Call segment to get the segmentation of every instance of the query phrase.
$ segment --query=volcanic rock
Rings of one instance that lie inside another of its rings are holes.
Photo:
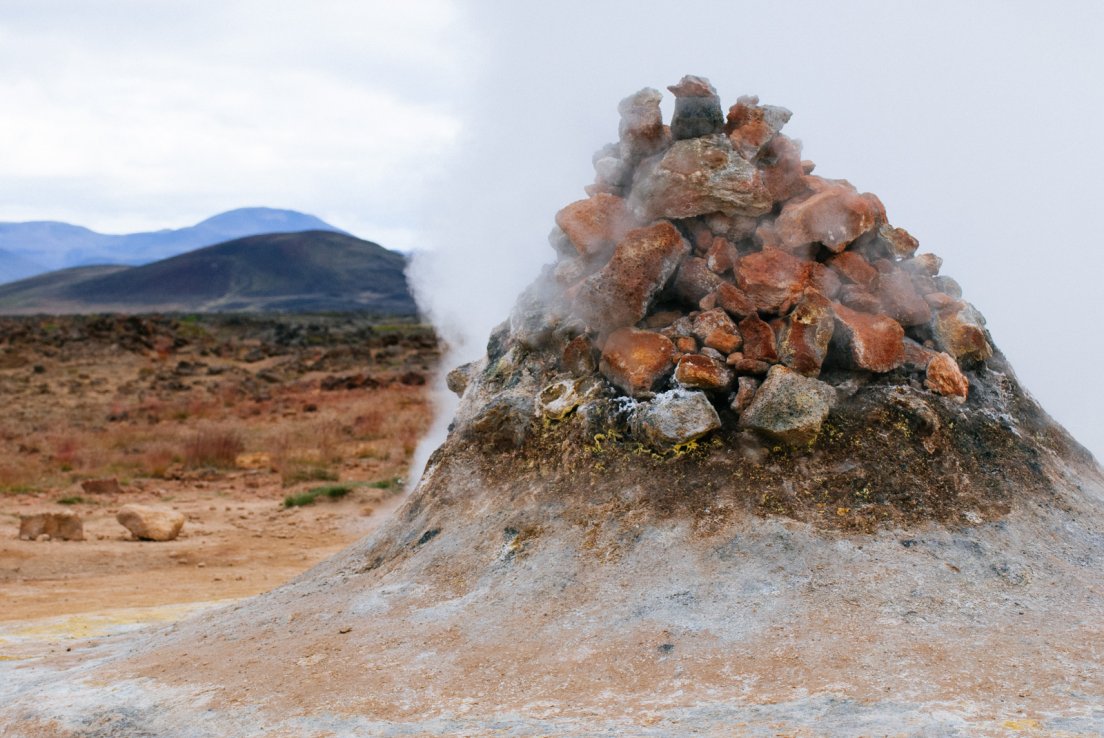
[[[751,160],[757,156],[762,148],[775,137],[792,116],[792,112],[779,106],[759,105],[759,98],[753,95],[739,97],[734,105],[730,107],[724,129],[735,149],[747,159]],[[797,162],[800,166],[800,156]]]
[[[70,512],[46,512],[20,515],[20,522],[19,539],[24,540],[36,540],[44,536],[50,540],[83,541],[84,537],[82,520],[77,514]]]
[[[620,114],[619,133],[621,159],[629,165],[634,166],[641,160],[662,150],[667,144],[668,134],[663,123],[660,105],[662,94],[653,88],[645,88],[622,100],[617,107]]]
[[[819,243],[832,252],[839,253],[850,243],[875,226],[878,209],[869,197],[857,193],[854,189],[842,184],[835,184],[806,199],[790,203],[784,207],[775,224],[776,230],[784,248],[791,251],[812,244]]]
[[[571,203],[558,212],[555,219],[557,225],[565,234],[581,255],[589,257],[607,252],[632,227],[623,198],[608,194],[598,194],[590,198]]]
[[[631,328],[622,328],[610,334],[604,345],[600,363],[600,371],[609,381],[628,395],[634,397],[649,397],[653,391],[672,371],[675,348],[670,339],[658,333]]]
[[[706,263],[709,269],[718,275],[722,275],[732,270],[738,258],[738,253],[734,245],[722,236],[715,236],[706,257]]]
[[[844,251],[826,260],[825,264],[842,278],[852,283],[869,289],[878,276],[878,271],[868,263],[861,253],[854,251]]]
[[[728,282],[724,282],[716,288],[716,305],[724,310],[733,318],[742,319],[752,315],[756,315],[756,307],[750,298],[740,289]]]
[[[723,281],[718,275],[709,269],[705,259],[693,256],[687,256],[682,262],[671,284],[670,291],[675,298],[689,305],[696,305],[704,298],[715,290]]]
[[[675,96],[675,107],[671,125],[671,133],[674,140],[688,139],[720,132],[724,126],[724,118],[722,114],[719,97],[711,83],[706,79],[688,74],[678,84],[667,87]]]
[[[806,262],[780,250],[766,250],[745,255],[740,258],[735,268],[735,276],[738,287],[745,293],[759,311],[768,312],[775,312],[802,292],[804,288],[803,277],[806,273]]]
[[[777,135],[761,149],[758,160],[764,182],[773,200],[777,202],[784,201],[803,193],[806,189],[805,178],[806,173],[801,158],[801,148],[798,142],[794,141],[783,135]]]
[[[935,355],[927,365],[924,383],[926,387],[939,394],[954,398],[960,402],[965,402],[968,395],[969,387],[968,380],[959,367],[957,361],[949,354],[942,352]]]
[[[927,302],[916,290],[908,273],[896,271],[880,275],[878,279],[878,297],[888,315],[904,326],[922,325],[930,320],[932,316],[931,309]]]
[[[801,374],[811,377],[818,376],[828,352],[828,348],[833,334],[835,321],[831,302],[817,291],[808,289],[789,315],[778,341],[779,355],[786,366]]]
[[[670,222],[662,221],[649,226],[631,231],[618,243],[610,260],[600,271],[588,278],[581,284],[576,296],[576,312],[594,327],[609,330],[634,324],[644,318],[655,297],[675,272],[681,259],[689,252],[689,245]]]
[[[815,440],[836,399],[836,392],[831,386],[819,380],[804,376],[783,366],[776,365],[771,368],[766,379],[756,392],[752,401],[740,417],[741,427],[756,431],[791,445],[805,445]]]
[[[704,393],[677,388],[658,395],[637,407],[632,416],[631,425],[635,434],[648,444],[660,450],[691,442],[721,427],[720,417]]]
[[[561,366],[567,372],[577,376],[586,376],[594,373],[598,367],[598,353],[591,340],[585,335],[580,335],[569,341],[563,351]]]
[[[838,327],[846,339],[853,365],[857,368],[875,372],[888,372],[900,366],[905,361],[904,329],[893,319],[883,315],[872,315],[856,311],[838,303],[833,307]]]
[[[658,218],[688,218],[716,212],[732,215],[758,216],[771,210],[772,199],[757,168],[736,153],[723,135],[716,135],[676,141],[661,158],[643,162],[634,176],[630,207],[643,220]]]
[[[775,334],[770,325],[764,321],[756,314],[752,314],[738,323],[738,330],[743,340],[743,355],[746,359],[771,363],[779,361],[779,356]]]
[[[903,340],[903,348],[904,350],[902,366],[909,371],[918,372],[922,372],[926,371],[928,365],[938,352],[934,351],[906,336]]]
[[[726,389],[731,385],[733,378],[733,372],[725,363],[709,356],[698,354],[687,354],[680,359],[676,367],[674,376],[676,381],[679,385],[688,389],[697,389],[709,391],[717,391]]]
[[[993,350],[987,339],[987,333],[984,327],[985,323],[983,316],[969,303],[958,301],[939,311],[931,322],[933,336],[939,348],[960,361],[984,361],[993,355]]]
[[[181,513],[171,509],[155,507],[137,504],[128,504],[121,507],[116,516],[117,521],[126,528],[136,539],[162,542],[174,540],[179,534],[185,522],[185,516]]]
[[[543,416],[550,420],[562,420],[580,405],[589,400],[595,398],[596,392],[596,386],[590,377],[574,379],[564,379],[554,382],[543,389],[538,396],[537,404]]]
[[[750,405],[757,391],[761,384],[760,380],[747,376],[742,376],[737,379],[737,390],[734,394],[730,403],[730,408],[734,413],[739,414],[745,411]]]

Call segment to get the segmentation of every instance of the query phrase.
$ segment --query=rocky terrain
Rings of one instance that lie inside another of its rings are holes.
[[[645,89],[622,101],[619,141],[598,151],[588,197],[561,210],[550,240],[557,256],[490,337],[485,357],[447,377],[461,401],[446,441],[431,457],[420,483],[385,526],[297,579],[257,598],[142,634],[81,644],[46,661],[8,666],[0,679],[0,726],[18,735],[907,735],[1093,735],[1103,732],[1104,472],[1022,389],[977,312],[907,232],[890,224],[881,201],[841,180],[821,178],[781,129],[791,113],[744,96],[725,113],[709,81],[689,76],[673,86],[675,117],[663,123],[657,90]]]
[[[438,350],[432,331],[412,323],[382,324],[361,316],[227,316],[179,317],[152,316],[86,316],[0,319],[0,392],[7,401],[0,446],[0,621],[245,596],[276,586],[370,530],[401,497],[407,466],[430,413],[426,381],[436,366]],[[136,504],[174,511],[185,521],[170,542],[137,542],[116,517]],[[77,518],[79,542],[68,542],[68,529],[23,529],[42,516]],[[320,488],[338,491],[311,504],[284,506],[284,501]]]

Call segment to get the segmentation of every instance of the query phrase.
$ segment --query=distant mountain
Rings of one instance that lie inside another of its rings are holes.
[[[277,232],[326,231],[346,233],[313,216],[295,211],[256,207],[233,210],[215,216],[189,227],[123,235],[109,235],[61,222],[43,221],[19,223],[0,223],[0,283],[55,269],[92,264],[145,264],[199,248],[247,236]]]
[[[71,268],[0,286],[0,314],[128,312],[276,312],[363,311],[394,315],[416,314],[416,307],[405,278],[406,257],[370,242],[330,230],[251,236],[200,249],[142,266],[98,266]]]
[[[0,284],[17,280],[47,271],[42,265],[14,253],[0,249]]]

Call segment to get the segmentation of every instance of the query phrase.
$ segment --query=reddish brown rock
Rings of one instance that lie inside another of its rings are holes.
[[[927,323],[932,317],[931,308],[916,289],[908,273],[899,271],[879,275],[877,295],[886,313],[904,326],[913,326]]]
[[[575,312],[582,318],[600,330],[609,330],[638,323],[646,314],[655,297],[676,271],[680,261],[689,251],[689,246],[670,222],[662,221],[649,226],[631,231],[618,243],[610,260],[601,270],[583,281],[575,295]]]
[[[709,269],[718,275],[722,275],[732,270],[738,258],[737,248],[724,237],[716,236],[713,240],[710,248],[706,256],[706,263]]]
[[[584,335],[580,335],[568,342],[564,349],[561,364],[564,370],[576,376],[583,376],[591,374],[596,370],[598,365],[596,348],[588,337]]]
[[[103,494],[116,495],[121,494],[123,490],[117,478],[114,477],[110,478],[85,480],[81,482],[82,491],[88,494]]]
[[[771,365],[767,362],[749,358],[739,352],[735,352],[727,357],[726,364],[733,369],[735,373],[740,374],[761,375],[766,374]]]
[[[711,310],[702,312],[692,319],[692,332],[699,340],[704,341],[709,334],[719,330],[736,333],[736,325],[724,310],[716,308]]]
[[[703,298],[711,293],[724,281],[707,267],[706,260],[695,256],[689,256],[683,259],[671,283],[670,292],[677,299],[689,305],[698,305]]]
[[[615,243],[631,228],[632,224],[622,198],[608,194],[599,194],[590,198],[574,202],[561,209],[555,217],[555,221],[582,256],[592,256],[605,253],[612,249]]]
[[[834,307],[837,327],[841,336],[845,339],[853,365],[858,368],[874,372],[888,372],[902,365],[905,357],[904,331],[899,323],[885,315],[872,315],[856,311],[837,303]]]
[[[741,256],[735,268],[735,275],[738,287],[748,296],[759,311],[768,312],[776,312],[784,304],[791,301],[802,292],[808,263],[780,250],[766,250]]]
[[[690,139],[720,132],[725,127],[718,94],[715,89],[707,79],[692,75],[686,75],[678,84],[667,87],[675,96],[675,108],[670,127],[672,136],[675,140]]]
[[[717,305],[716,292],[714,291],[705,296],[699,301],[698,306],[701,311],[706,311],[714,309]]]
[[[843,251],[849,243],[875,227],[878,208],[871,199],[855,192],[852,188],[837,184],[800,201],[788,203],[777,218],[776,229],[784,248],[791,250],[817,242],[835,253]]]
[[[648,397],[665,380],[672,370],[675,347],[671,340],[658,333],[631,328],[622,328],[610,334],[604,345],[600,363],[600,371],[609,381],[628,395],[635,397]]]
[[[911,339],[906,336],[903,340],[904,348],[904,357],[902,365],[906,370],[917,372],[922,371],[926,371],[928,365],[937,353]]]
[[[963,301],[957,301],[940,310],[935,316],[931,324],[933,336],[938,348],[960,361],[983,361],[991,357],[993,352],[986,335],[984,317],[971,305]]]
[[[787,367],[806,376],[817,377],[827,353],[834,329],[835,322],[831,302],[820,293],[810,289],[805,292],[788,317],[778,341],[780,359]]]
[[[838,298],[841,303],[852,309],[872,314],[883,313],[883,308],[879,299],[864,288],[857,285],[844,285],[841,289]]]
[[[724,130],[736,150],[749,160],[757,156],[762,148],[775,137],[792,116],[792,112],[779,106],[760,105],[758,96],[740,96],[736,103],[729,108]]]
[[[802,278],[801,284],[804,289],[812,288],[829,298],[834,298],[840,291],[842,284],[837,274],[819,262],[811,261],[806,264]]]
[[[950,397],[964,403],[968,395],[969,385],[968,379],[962,372],[956,360],[950,355],[946,353],[938,353],[931,360],[926,368],[925,386],[936,393]]]
[[[737,326],[743,341],[743,356],[749,360],[776,363],[779,359],[775,334],[771,327],[757,315],[753,314],[740,321]]]
[[[957,299],[943,292],[934,292],[924,295],[924,298],[933,309],[934,311],[938,311],[955,303]]]
[[[878,272],[860,253],[853,251],[845,251],[831,257],[825,261],[825,264],[843,279],[849,282],[869,289],[878,276]]]
[[[718,286],[715,292],[716,305],[724,310],[733,318],[740,319],[756,314],[756,309],[754,304],[746,294],[734,285],[724,282]]]
[[[759,162],[764,183],[775,202],[783,202],[805,191],[805,174],[802,166],[800,145],[786,136],[779,134],[763,147],[759,157]]]
[[[660,159],[643,162],[634,176],[630,207],[644,220],[655,218],[689,218],[716,212],[732,215],[759,216],[772,208],[772,199],[757,168],[738,155],[722,135],[676,141]]]
[[[645,88],[621,101],[618,106],[620,117],[619,129],[620,145],[620,158],[629,166],[634,166],[642,159],[661,151],[667,144],[669,135],[664,125],[660,104],[663,95],[657,90],[650,88]]]
[[[924,275],[933,278],[938,274],[942,264],[942,259],[937,255],[930,253],[923,253],[904,259],[898,263],[898,267],[912,274]]]
[[[697,219],[692,219],[683,223],[687,231],[696,256],[705,257],[709,250],[712,246],[715,236],[712,231],[704,221]]]
[[[754,398],[755,393],[761,383],[761,381],[748,376],[742,376],[737,379],[737,390],[732,399],[730,405],[730,409],[737,414],[742,413],[751,403]]]
[[[722,362],[711,357],[700,354],[689,354],[682,357],[679,361],[675,371],[675,380],[683,387],[690,389],[699,389],[709,391],[717,391],[726,389],[731,385],[733,377],[733,371]]]

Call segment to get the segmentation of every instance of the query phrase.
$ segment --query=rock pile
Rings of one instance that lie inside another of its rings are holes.
[[[740,97],[724,116],[714,87],[704,78],[688,76],[670,88],[676,103],[671,125],[663,125],[659,91],[646,88],[620,102],[619,142],[605,146],[594,156],[595,182],[586,188],[588,196],[560,210],[550,240],[559,258],[519,300],[505,341],[556,355],[552,381],[539,395],[555,395],[554,402],[537,402],[547,417],[558,419],[605,393],[630,398],[633,434],[656,446],[678,445],[723,426],[749,429],[791,444],[813,440],[837,397],[837,387],[884,374],[962,403],[969,394],[967,370],[992,356],[992,349],[981,314],[964,300],[956,280],[940,274],[941,258],[918,250],[917,239],[889,222],[882,201],[845,181],[815,176],[813,162],[801,159],[801,144],[780,132],[792,114],[784,108],[760,104],[757,97]]]

